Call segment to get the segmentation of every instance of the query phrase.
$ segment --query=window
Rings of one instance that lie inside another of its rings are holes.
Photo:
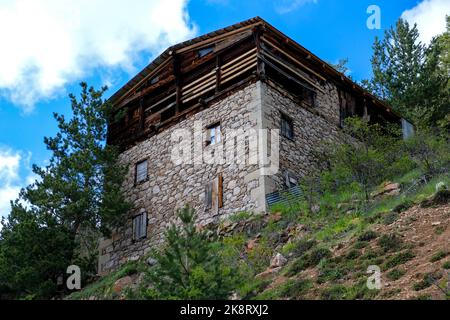
[[[285,171],[285,184],[287,188],[291,188],[296,186],[298,184],[298,180],[295,175],[291,172],[289,171]]]
[[[133,240],[136,241],[147,237],[147,214],[144,210],[141,213],[133,218]]]
[[[221,132],[220,123],[215,123],[217,124],[212,125],[207,128],[207,136],[206,145],[214,145],[221,142]]]
[[[148,176],[148,161],[146,160],[139,162],[136,166],[135,180],[136,184],[141,183],[147,180]]]
[[[207,47],[199,50],[198,53],[198,58],[201,58],[212,52],[213,52],[214,48],[214,47],[210,46],[212,47]]]
[[[285,137],[291,139],[295,138],[294,137],[293,126],[293,122],[290,118],[283,114],[282,113],[281,122],[281,134]]]
[[[157,84],[155,83],[159,82],[159,76],[157,76],[153,78],[150,80],[150,85]]]

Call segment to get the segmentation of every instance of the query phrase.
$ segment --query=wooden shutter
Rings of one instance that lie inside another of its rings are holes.
[[[211,209],[212,205],[213,193],[213,185],[212,183],[208,183],[205,188],[205,205],[206,209]]]
[[[132,229],[133,235],[133,240],[138,240],[138,231],[139,225],[138,227],[139,221],[138,217],[134,217],[133,220],[133,231]]]
[[[223,206],[223,177],[222,173],[219,173],[218,178],[217,197],[218,195],[218,208],[222,208]]]
[[[140,238],[143,238],[147,236],[147,214],[148,213],[144,212],[141,214],[140,233]]]

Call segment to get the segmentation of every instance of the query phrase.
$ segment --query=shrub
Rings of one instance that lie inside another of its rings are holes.
[[[153,254],[158,263],[147,275],[155,289],[149,291],[148,297],[159,299],[227,299],[238,283],[237,274],[226,264],[222,263],[215,243],[210,240],[206,231],[197,229],[195,223],[195,211],[186,207],[178,211],[178,217],[181,221],[181,226],[173,225],[165,232],[166,244],[162,251]]]
[[[441,251],[439,251],[433,255],[431,259],[430,258],[430,262],[436,262],[446,257],[449,253],[445,251],[439,250]]]
[[[405,270],[401,269],[393,269],[386,275],[388,279],[389,279],[393,281],[400,279],[406,272]]]
[[[390,269],[397,266],[405,263],[410,260],[412,260],[415,256],[416,255],[412,252],[408,250],[407,251],[401,252],[393,256],[385,263],[384,268],[386,269]]]
[[[445,269],[449,270],[450,268],[450,261],[447,261],[443,263],[442,267]]]
[[[383,224],[388,225],[389,225],[395,222],[399,217],[398,213],[394,212],[389,212],[383,219]]]
[[[375,232],[371,230],[367,230],[369,231],[366,231],[358,237],[358,240],[361,241],[370,241],[377,238],[378,236],[379,235]]]
[[[310,280],[298,279],[294,280],[290,280],[286,281],[283,285],[281,285],[279,289],[279,293],[281,297],[296,298],[298,298],[308,290],[312,285]]]
[[[354,249],[347,253],[346,258],[348,260],[353,260],[358,258],[361,254],[362,253],[358,250],[356,250]]]
[[[306,261],[305,256],[301,256],[288,265],[287,269],[285,274],[288,276],[293,276],[306,269],[308,266],[307,259]]]
[[[379,239],[378,244],[382,247],[385,252],[398,250],[401,246],[402,244],[402,240],[395,234],[391,234],[387,235],[385,234]]]
[[[324,300],[341,300],[345,299],[347,292],[347,288],[343,285],[341,285],[337,284],[339,285],[334,285],[330,287],[323,290],[321,294],[321,298]]]
[[[450,153],[447,151],[450,149],[449,140],[444,137],[436,136],[429,132],[422,131],[416,133],[413,138],[407,139],[404,143],[405,149],[413,160],[426,175],[432,176],[440,172],[445,172],[448,168],[450,161]]]
[[[331,257],[331,251],[325,248],[323,248],[313,249],[309,257],[308,262],[308,266],[311,267],[316,266],[322,259]]]
[[[344,267],[341,265],[331,261],[326,260],[324,264],[320,263],[319,266],[319,271],[317,281],[318,284],[323,283],[329,281],[333,281],[341,279],[346,275],[348,274],[348,270]]]
[[[294,244],[296,245],[295,246],[292,251],[293,255],[296,257],[303,255],[306,252],[315,246],[317,242],[314,240],[303,239]]]
[[[413,206],[415,204],[410,200],[408,199],[395,206],[392,210],[392,211],[397,213],[401,213],[407,210]]]
[[[353,248],[356,249],[361,249],[367,247],[368,243],[367,241],[358,241],[354,244]]]

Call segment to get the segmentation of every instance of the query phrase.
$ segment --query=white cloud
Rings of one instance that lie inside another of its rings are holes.
[[[22,187],[23,187],[35,181],[34,176],[31,171],[25,179],[21,179],[20,172],[21,166],[28,171],[30,170],[31,153],[24,155],[23,152],[14,150],[10,148],[0,146],[0,218],[9,214],[10,210],[10,201],[16,199]]]
[[[306,4],[313,3],[315,4],[318,3],[318,0],[278,0],[276,4],[275,5],[275,10],[280,14],[285,14],[294,11],[300,7]]]
[[[424,43],[429,43],[433,37],[444,32],[446,28],[446,23],[445,16],[450,14],[450,0],[424,0],[413,8],[402,13],[401,17],[411,24],[417,23],[418,29],[420,33],[420,40]]]
[[[188,0],[94,0],[1,0],[0,5],[0,42],[2,46],[0,53],[0,93],[27,111],[32,110],[33,104],[42,99],[47,99],[62,91],[68,82],[80,80],[95,68],[108,67],[116,67],[129,72],[135,72],[133,65],[141,52],[156,54],[168,46],[191,37],[196,33],[196,27],[190,24],[186,6]]]

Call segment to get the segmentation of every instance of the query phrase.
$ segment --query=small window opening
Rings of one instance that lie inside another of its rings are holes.
[[[147,218],[147,213],[145,212],[141,212],[141,213],[133,218],[133,240],[136,241],[147,237],[147,227],[148,223]]]
[[[283,114],[282,113],[281,120],[281,135],[285,137],[292,140],[294,137],[293,124],[293,120],[287,116]]]
[[[148,178],[148,163],[147,159],[136,164],[136,183],[141,183],[147,180]]]
[[[212,47],[208,47],[198,50],[198,58],[201,58],[205,56],[214,51],[214,47],[210,46]]]
[[[221,142],[221,128],[220,123],[217,123],[208,127],[207,128],[207,134],[206,145],[213,145],[217,144]]]

